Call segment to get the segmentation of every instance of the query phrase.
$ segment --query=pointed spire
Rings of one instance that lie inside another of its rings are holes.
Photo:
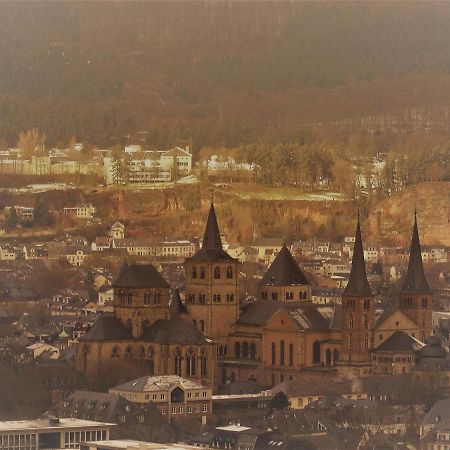
[[[294,258],[285,243],[264,275],[261,282],[264,285],[286,286],[293,285],[309,285],[309,282]]]
[[[361,232],[359,213],[359,207],[358,210],[358,218],[355,235],[355,241],[353,253],[351,269],[348,283],[344,291],[343,295],[360,296],[369,296],[373,295],[369,284],[367,278]]]
[[[401,292],[416,293],[430,293],[431,291],[425,276],[422,259],[421,252],[420,238],[419,237],[417,222],[417,212],[415,209],[414,216],[414,221],[410,249],[409,260],[407,272],[401,291]]]
[[[172,296],[170,306],[170,314],[171,318],[173,318],[187,312],[186,308],[182,302],[180,297],[178,287],[173,294],[172,292]]]
[[[222,244],[216,215],[213,202],[211,204],[204,234],[202,248],[209,250],[222,250]]]

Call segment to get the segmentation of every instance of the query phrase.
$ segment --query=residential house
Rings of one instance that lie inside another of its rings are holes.
[[[64,207],[63,211],[65,212],[63,213],[77,219],[82,219],[86,220],[89,219],[93,219],[96,213],[96,209],[93,205],[89,203],[90,204],[83,204],[79,206],[71,207]]]

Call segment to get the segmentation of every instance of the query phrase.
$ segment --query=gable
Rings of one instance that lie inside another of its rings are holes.
[[[284,309],[280,308],[270,317],[266,323],[265,328],[270,330],[283,331],[283,332],[288,331],[294,331],[294,332],[298,331],[298,323],[294,319],[289,312]]]
[[[403,313],[399,310],[395,310],[383,320],[375,327],[375,331],[380,332],[380,331],[405,330],[417,330],[419,329],[418,325]]]

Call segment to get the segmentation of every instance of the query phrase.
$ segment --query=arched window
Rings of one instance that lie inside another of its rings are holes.
[[[421,301],[422,309],[426,309],[427,307],[428,301],[427,303],[427,298],[422,298]]]
[[[233,277],[233,271],[231,266],[228,266],[227,269],[226,275],[227,279],[232,279]]]
[[[370,308],[370,299],[365,299],[364,302],[364,308],[365,310],[369,310]]]
[[[326,365],[331,365],[331,350],[329,349],[327,349],[326,354]]]
[[[204,267],[200,267],[200,279],[205,279],[205,271]]]
[[[214,279],[220,279],[220,269],[217,265],[214,270]]]
[[[145,350],[143,346],[140,346],[138,350],[138,358],[143,359],[145,358]]]
[[[256,347],[255,343],[251,343],[250,346],[250,357],[253,359],[257,358],[256,357]]]
[[[339,362],[339,353],[337,349],[336,348],[333,352],[333,362],[335,365],[338,360]]]
[[[125,351],[124,354],[124,358],[129,360],[133,358],[133,352],[131,346],[128,346]]]
[[[276,347],[275,342],[272,342],[271,347],[271,364],[274,365],[276,364]]]
[[[203,349],[201,356],[201,377],[206,377],[207,375],[207,355],[205,351]]]
[[[285,380],[284,374],[280,374],[280,382],[284,382],[284,378]]]
[[[368,314],[364,314],[364,328],[367,329],[369,328],[369,318]]]
[[[151,345],[149,348],[148,346],[147,353],[147,359],[151,360],[152,362],[154,359],[154,349]]]
[[[276,382],[275,375],[273,372],[271,375],[271,385],[274,386]]]
[[[193,319],[192,322],[195,327],[197,327],[197,323],[195,319]]]
[[[353,328],[354,324],[353,318],[353,314],[350,314],[348,322],[348,326],[351,330]]]
[[[241,346],[239,342],[236,342],[235,345],[235,356],[236,358],[240,358],[241,356]]]
[[[223,346],[219,346],[217,350],[218,351],[218,355],[221,356],[223,355]]]
[[[365,336],[364,343],[364,345],[366,349],[369,348],[369,337],[367,333]]]
[[[228,353],[228,347],[226,344],[223,349],[223,353],[225,357]]]
[[[305,292],[307,291],[303,292],[303,299],[307,299],[307,292]]]
[[[234,370],[232,373],[231,371],[230,378],[231,383],[235,383],[236,381],[236,376]]]
[[[133,299],[133,295],[130,291],[130,294],[129,292],[127,296],[128,304],[128,305],[132,305]]]
[[[181,353],[179,349],[177,349],[175,354],[174,363],[175,374],[179,376],[181,376],[181,359],[182,361]]]
[[[197,270],[195,266],[194,266],[192,270],[192,278],[195,279],[197,278]]]
[[[285,345],[284,340],[281,340],[280,343],[280,365],[283,366],[284,366],[285,362]]]
[[[119,346],[117,346],[117,345],[113,347],[111,351],[111,358],[121,358],[122,356],[122,352]]]
[[[313,344],[312,352],[313,354],[313,363],[320,363],[320,343],[319,341],[315,341]]]
[[[294,364],[294,348],[292,343],[290,343],[289,346],[289,366],[293,366]]]
[[[125,298],[125,294],[123,290],[120,290],[119,293],[119,303],[120,305],[124,305]]]
[[[205,327],[204,320],[200,320],[200,329],[203,333],[205,331]]]
[[[196,372],[195,361],[195,356],[193,350],[189,350],[186,354],[186,376],[195,376]]]
[[[249,356],[249,347],[247,342],[244,342],[242,346],[242,357],[244,358],[248,358]]]

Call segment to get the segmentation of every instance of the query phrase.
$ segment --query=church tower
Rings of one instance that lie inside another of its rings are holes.
[[[186,305],[195,325],[207,336],[214,339],[219,339],[228,335],[232,326],[237,321],[239,304],[238,299],[238,260],[233,258],[223,250],[217,219],[213,203],[211,203],[201,249],[192,257],[185,260],[186,290]]]
[[[125,263],[118,278],[113,284],[113,299],[114,313],[115,317],[121,321],[123,325],[130,329],[133,337],[137,338],[141,337],[145,329],[153,324],[157,319],[169,319],[169,285],[153,266],[148,264],[142,265],[129,265]]]
[[[369,360],[369,351],[373,345],[373,338],[372,333],[374,322],[374,298],[369,284],[367,279],[360,225],[360,221],[358,216],[351,269],[348,283],[342,295],[342,320],[341,324],[342,334],[342,363],[367,363]]]
[[[293,301],[311,301],[311,287],[309,282],[289,250],[285,244],[284,244],[273,262],[267,270],[258,286],[258,298],[264,300]]]
[[[399,295],[399,309],[419,326],[421,331],[421,335],[416,337],[423,341],[432,334],[432,303],[433,301],[432,292],[425,277],[421,253],[421,248],[417,223],[417,216],[415,212],[407,273]]]

